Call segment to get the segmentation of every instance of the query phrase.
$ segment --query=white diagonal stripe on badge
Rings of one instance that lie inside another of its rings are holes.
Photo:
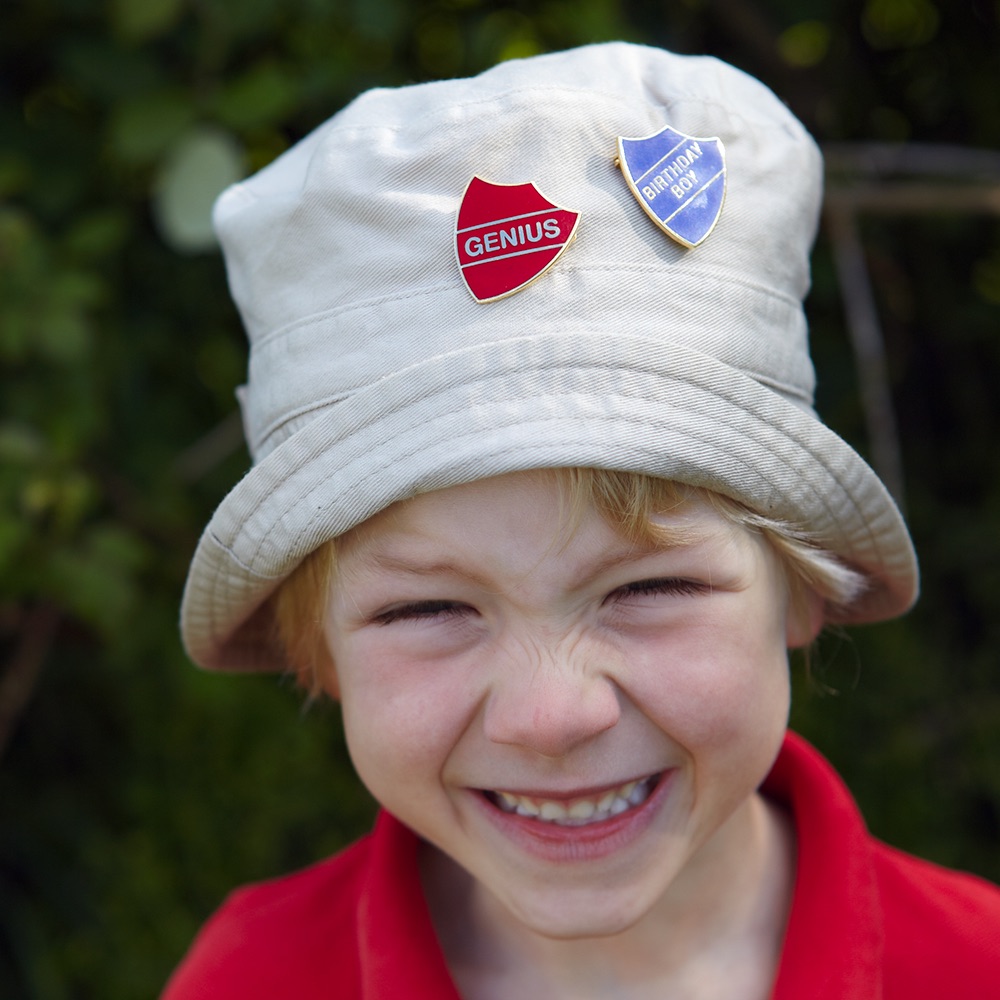
[[[503,224],[546,214],[551,214],[559,209],[547,208],[545,209],[505,218],[482,222],[456,230],[456,235],[474,230]]]
[[[712,184],[716,180],[725,173],[725,168],[719,171],[708,181],[697,190],[692,193],[674,212],[662,220],[665,224],[669,222]]]
[[[555,243],[545,246],[495,256],[487,259],[471,261],[460,265],[463,270],[467,268],[484,264],[488,264],[511,258],[550,250],[564,246],[564,243]]]

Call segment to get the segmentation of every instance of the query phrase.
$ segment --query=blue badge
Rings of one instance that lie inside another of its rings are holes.
[[[618,137],[618,163],[633,194],[654,223],[676,241],[688,248],[696,247],[708,237],[720,216],[725,196],[726,174],[724,147],[719,138],[693,138],[667,126],[656,134],[640,139]]]

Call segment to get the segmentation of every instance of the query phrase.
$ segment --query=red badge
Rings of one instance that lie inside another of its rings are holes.
[[[490,183],[476,176],[472,178],[464,194],[457,218],[456,233],[456,253],[463,278],[471,294],[480,302],[490,302],[519,291],[550,268],[562,254],[574,237],[579,220],[579,213],[560,208],[544,197],[532,183],[501,185]]]

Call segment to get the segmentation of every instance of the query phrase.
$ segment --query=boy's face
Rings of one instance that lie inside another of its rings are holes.
[[[611,934],[635,923],[672,890],[696,889],[750,837],[756,790],[776,756],[785,730],[789,697],[786,647],[809,639],[787,622],[786,586],[770,547],[702,505],[671,514],[697,530],[677,548],[637,549],[591,510],[568,535],[558,485],[550,473],[517,473],[419,496],[377,516],[342,540],[326,626],[351,756],[362,779],[380,803],[462,867],[515,918],[537,932],[557,937]]]

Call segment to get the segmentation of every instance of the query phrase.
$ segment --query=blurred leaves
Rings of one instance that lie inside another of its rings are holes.
[[[934,37],[939,25],[939,13],[932,0],[867,0],[862,16],[862,30],[865,38],[874,49],[910,48],[926,44]]]
[[[0,995],[37,1000],[155,996],[203,918],[235,884],[300,865],[347,842],[369,825],[372,809],[346,758],[335,708],[316,707],[303,717],[299,695],[267,678],[214,678],[194,672],[179,649],[175,618],[187,562],[213,505],[244,469],[247,454],[231,445],[233,393],[245,370],[245,347],[209,230],[210,203],[224,185],[265,164],[364,87],[475,71],[495,59],[589,38],[593,24],[619,34],[617,8],[606,0],[547,6],[543,25],[522,9],[469,2],[420,3],[241,0],[110,0],[105,6],[51,0],[4,6],[0,36],[0,647],[0,803]]]
[[[196,118],[197,111],[184,91],[178,88],[170,88],[129,98],[116,105],[112,114],[109,130],[109,142],[112,152],[124,165],[135,166],[154,163],[168,150],[170,146]]]
[[[793,25],[785,30],[778,38],[778,47],[786,62],[792,66],[802,68],[815,66],[823,60],[830,46],[830,29],[827,24],[816,20],[806,20]]]
[[[255,66],[232,82],[220,88],[213,102],[213,108],[218,120],[235,129],[249,129],[278,124],[285,120],[293,108],[300,94],[300,87],[287,68],[269,61],[265,61]]]
[[[214,192],[240,172],[259,169],[364,88],[474,73],[496,61],[619,36],[727,58],[770,83],[822,139],[938,141],[1000,148],[997,6],[984,0],[946,6],[938,0],[686,0],[682,3],[599,0],[239,0],[10,1],[0,11],[0,666],[0,684],[37,654],[45,668],[0,766],[0,994],[30,1000],[153,997],[204,917],[233,885],[303,864],[357,836],[372,809],[351,773],[334,708],[301,709],[298,695],[268,678],[207,677],[190,668],[178,646],[175,615],[188,559],[213,506],[246,468],[246,453],[228,444],[246,352],[218,256],[209,250],[208,209]],[[998,429],[1000,234],[988,219],[866,224],[865,235],[887,335],[906,454],[914,531],[924,558],[926,603],[906,621],[828,643],[817,658],[819,678],[842,693],[826,697],[800,682],[794,719],[847,773],[876,831],[905,846],[1000,877],[1000,707],[993,653],[1000,641],[1000,480],[992,456]],[[829,257],[821,243],[811,307],[823,413],[863,447],[854,377]]]
[[[162,34],[178,22],[184,5],[182,0],[110,0],[110,20],[113,33],[125,43],[139,43],[148,41]]]

